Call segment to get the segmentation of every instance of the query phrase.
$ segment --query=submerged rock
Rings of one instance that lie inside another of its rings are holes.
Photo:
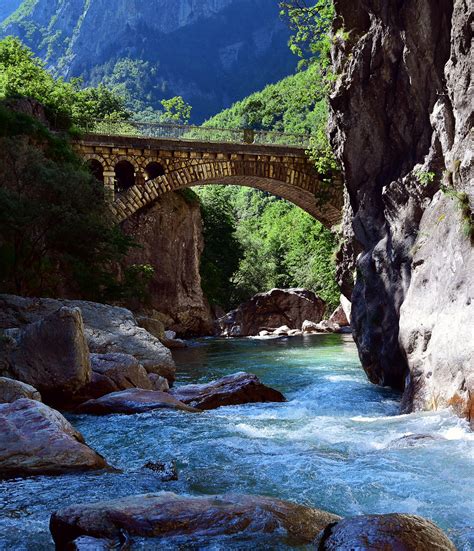
[[[20,399],[10,404],[0,405],[0,477],[7,477],[41,475],[54,475],[78,471],[97,470],[109,467],[103,457],[87,446],[81,434],[58,412],[39,402],[28,399]]]
[[[134,388],[105,395],[97,399],[89,400],[76,408],[76,413],[82,413],[98,415],[119,414],[131,414],[142,413],[158,409],[173,409],[191,412],[199,412],[168,393]]]
[[[91,373],[89,353],[84,333],[84,328],[81,312],[78,308],[62,307],[42,319],[13,332],[8,332],[10,341],[3,345],[3,369],[9,375],[36,388],[50,401],[56,402],[73,393],[90,381]]]
[[[206,410],[214,409],[223,406],[237,405],[241,404],[259,402],[282,402],[286,401],[285,397],[278,391],[264,385],[255,375],[247,373],[241,372],[204,384],[196,384],[181,386],[170,391],[173,396],[182,402],[199,409]]]
[[[324,301],[311,291],[303,289],[273,289],[269,292],[257,294],[248,301],[242,304],[235,310],[225,315],[216,322],[216,331],[223,336],[254,336],[265,330],[272,332],[277,328],[285,326],[289,329],[300,329],[303,321],[307,319],[318,322],[322,319],[326,306]]]
[[[411,551],[456,551],[455,547],[443,531],[431,522],[419,516],[402,514],[387,514],[383,515],[368,515],[343,519],[329,526],[320,534],[315,542],[319,551],[346,551],[354,548],[360,551],[388,550]]]
[[[171,383],[174,379],[175,373],[175,366],[170,352],[158,339],[139,326],[131,311],[124,308],[84,301],[27,298],[10,295],[0,295],[0,329],[15,327],[19,328],[31,323],[38,321],[64,306],[71,308],[79,308],[82,314],[85,335],[90,352],[99,354],[116,353],[125,353],[133,356],[144,366],[148,373],[154,373],[166,377]]]
[[[52,514],[50,528],[57,550],[66,550],[68,543],[83,535],[89,535],[101,538],[118,538],[124,531],[132,536],[153,537],[164,537],[194,535],[213,537],[227,534],[250,533],[271,533],[283,530],[297,542],[304,544],[313,541],[319,531],[327,525],[341,518],[333,514],[297,504],[268,497],[230,494],[219,496],[193,497],[182,497],[172,493],[162,493],[127,497],[115,500],[69,507]]]
[[[22,398],[27,398],[32,400],[41,401],[41,394],[33,387],[25,383],[5,377],[0,377],[0,403],[11,403]]]
[[[167,462],[165,463],[148,461],[143,467],[147,469],[159,474],[160,480],[163,482],[174,481],[178,481],[178,472],[176,462]]]

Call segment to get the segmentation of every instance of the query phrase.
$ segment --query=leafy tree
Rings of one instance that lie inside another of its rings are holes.
[[[330,52],[331,46],[330,31],[335,15],[333,0],[315,0],[308,2],[304,0],[286,0],[280,2],[281,15],[287,20],[294,33],[289,41],[290,49],[301,58],[300,68],[316,62],[323,72],[330,70]]]
[[[191,114],[192,107],[184,101],[184,99],[180,96],[176,96],[166,100],[162,100],[161,103],[164,108],[164,112],[162,118],[163,122],[176,122],[184,124],[188,123],[190,118]]]
[[[44,63],[34,55],[30,49],[23,45],[19,39],[12,37],[8,37],[0,41],[0,99],[24,97],[32,98],[42,103],[45,107],[50,120],[57,127],[68,129],[74,124],[82,125],[95,119],[108,118],[115,120],[123,119],[129,116],[122,98],[104,87],[81,89],[81,81],[77,79],[67,82],[61,79],[54,79],[46,69]]]
[[[8,110],[0,106],[0,172],[3,176],[0,188],[0,283],[2,290],[27,295],[59,294],[64,289],[72,289],[74,294],[94,299],[118,298],[123,290],[115,275],[114,265],[120,261],[132,245],[131,241],[107,220],[102,187],[75,155],[65,141],[54,136],[38,122],[25,115]]]
[[[233,286],[231,279],[233,274],[237,270],[242,253],[242,248],[236,237],[236,226],[231,205],[225,195],[220,193],[221,187],[204,187],[200,189],[201,210],[203,222],[203,231],[205,246],[201,259],[201,274],[203,291],[211,303],[220,305],[227,309],[232,305]]]

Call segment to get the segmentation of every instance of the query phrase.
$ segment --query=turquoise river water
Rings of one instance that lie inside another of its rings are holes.
[[[267,384],[283,392],[289,401],[279,404],[256,404],[223,408],[198,415],[162,410],[135,416],[69,416],[70,420],[84,435],[89,444],[103,454],[111,464],[123,470],[123,474],[86,474],[0,481],[0,550],[54,550],[47,526],[51,512],[70,504],[164,490],[193,495],[238,492],[269,495],[310,505],[344,515],[371,513],[404,512],[422,515],[433,520],[446,531],[461,551],[474,550],[474,437],[465,423],[448,411],[398,415],[399,394],[369,384],[360,366],[352,339],[347,335],[315,335],[310,337],[272,340],[247,339],[237,340],[205,339],[192,342],[189,348],[176,354],[179,384],[206,381],[239,371],[253,372]],[[211,541],[195,539],[135,540],[132,549],[195,550],[259,549],[278,550],[298,548],[278,536],[257,538],[248,536],[215,539]],[[142,468],[149,461],[177,461],[179,481],[162,483],[157,474]],[[402,438],[410,435],[430,435],[419,440]]]

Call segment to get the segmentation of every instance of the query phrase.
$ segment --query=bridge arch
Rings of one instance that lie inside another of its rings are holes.
[[[204,142],[181,139],[172,139],[131,136],[88,134],[75,143],[75,149],[87,159],[94,154],[102,156],[105,163],[105,188],[111,211],[118,222],[123,222],[140,209],[152,203],[160,196],[169,192],[200,185],[222,184],[248,186],[268,192],[294,203],[330,228],[341,222],[343,201],[343,185],[341,173],[320,176],[302,147],[283,145],[265,145],[255,144]],[[114,187],[117,164],[127,161],[127,182]]]
[[[326,183],[316,178],[313,171],[304,166],[285,166],[278,161],[264,163],[260,160],[249,161],[215,160],[202,160],[198,162],[168,164],[166,173],[146,182],[141,186],[134,186],[117,197],[112,207],[119,220],[124,220],[144,206],[153,202],[157,197],[169,192],[201,185],[234,185],[252,187],[283,198],[298,206],[329,227],[339,223],[342,204],[342,194],[338,185],[334,182]]]
[[[136,168],[133,163],[126,159],[122,159],[115,163],[114,167],[115,177],[115,192],[119,194],[123,193],[128,190],[132,188],[136,185],[137,181],[136,176]]]

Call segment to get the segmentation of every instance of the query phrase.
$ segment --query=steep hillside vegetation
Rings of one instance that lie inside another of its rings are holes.
[[[294,71],[296,63],[287,46],[289,31],[279,16],[278,3],[272,0],[189,0],[56,0],[24,0],[19,9],[0,26],[0,35],[16,34],[42,58],[57,76],[73,77],[82,76],[87,84],[97,84],[105,80],[110,84],[125,84],[133,88],[134,100],[144,105],[159,108],[161,99],[181,95],[194,107],[193,120],[198,122],[235,101]],[[7,16],[9,11],[5,5],[3,13]]]
[[[215,186],[202,188],[198,192],[204,207],[205,246],[202,270],[204,288],[211,301],[226,307],[234,306],[255,294],[276,287],[303,286],[315,291],[328,303],[328,310],[338,304],[339,290],[335,281],[335,268],[334,251],[337,245],[337,237],[309,215],[290,203],[261,191],[250,188]],[[314,64],[307,69],[253,94],[207,121],[204,125],[231,128],[246,126],[256,129],[312,134],[314,138],[314,152],[327,148],[325,133],[328,113],[325,89],[318,66]],[[221,214],[216,218],[210,214],[218,208]],[[226,270],[216,270],[215,266],[224,266]]]

